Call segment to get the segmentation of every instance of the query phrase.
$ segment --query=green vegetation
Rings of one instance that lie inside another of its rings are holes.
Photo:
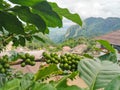
[[[91,53],[95,51],[99,51],[99,48],[96,47],[97,44],[96,40],[88,38],[83,38],[85,37],[81,38],[83,37],[80,38],[76,39],[78,38],[75,39],[71,38],[67,40],[66,40],[63,42],[58,44],[48,45],[48,47],[46,47],[46,50],[50,52],[57,52],[62,50],[64,46],[70,46],[68,47],[73,48],[77,46],[78,45],[79,45],[83,44],[87,46],[86,54],[87,52],[91,52]],[[53,48],[50,48],[50,46],[53,46]]]
[[[23,74],[17,73],[12,70],[11,69],[11,65],[15,65],[14,61],[18,62],[16,61],[20,58],[24,59],[16,64],[21,64],[21,66],[25,66],[26,64],[30,65],[34,65],[34,56],[27,54],[29,53],[21,54],[22,53],[9,56],[6,55],[0,58],[0,90],[94,90],[101,89],[101,88],[105,90],[119,90],[120,74],[120,66],[119,66],[117,58],[111,58],[111,53],[113,54],[112,55],[116,56],[116,51],[108,42],[101,40],[100,39],[99,43],[105,47],[108,51],[109,52],[105,54],[105,57],[101,56],[97,58],[88,59],[82,59],[80,58],[76,55],[67,54],[60,56],[60,62],[58,62],[52,59],[58,58],[58,55],[54,54],[50,54],[52,58],[49,63],[56,63],[56,64],[52,64],[47,65],[49,66],[44,66],[38,70],[35,74],[27,73],[28,74]],[[80,17],[76,14],[72,14],[66,9],[65,9],[58,7],[56,3],[52,3],[45,0],[7,0],[9,1],[15,5],[16,6],[10,6],[12,5],[7,2],[8,1],[0,0],[0,34],[1,32],[0,39],[0,50],[1,50],[11,41],[13,41],[13,44],[16,46],[20,45],[25,46],[27,41],[32,41],[34,37],[38,40],[45,42],[44,41],[38,34],[40,31],[44,34],[49,33],[48,27],[62,27],[62,18],[65,17],[80,25],[82,25],[82,23]],[[70,85],[72,86],[67,85],[67,80],[68,78],[72,80],[74,79],[76,75],[78,75],[79,73],[80,78],[82,78],[88,86],[88,88],[81,88],[75,85]],[[59,79],[61,80],[55,81],[49,81],[47,80],[51,77],[55,76],[57,75],[62,75],[63,77]],[[67,70],[69,69],[73,71],[66,75],[55,65],[59,63],[62,70]],[[44,56],[49,57],[49,54],[44,53]],[[70,68],[70,60],[72,63],[71,69]],[[7,74],[10,70],[11,74]],[[61,66],[64,62],[64,65],[61,67]],[[74,65],[78,65],[77,67]],[[47,59],[46,62],[48,63]],[[110,58],[105,58],[108,57]],[[117,84],[115,83],[118,82]]]
[[[113,87],[114,86],[118,87],[115,85],[117,84],[112,82],[115,82],[117,79],[119,83],[120,67],[117,60],[114,59],[116,58],[109,57],[112,55],[108,53],[111,53],[116,56],[116,52],[112,46],[107,42],[102,40],[97,41],[106,47],[108,47],[110,48],[107,48],[108,52],[106,55],[106,57],[103,56],[105,55],[99,56],[103,58],[99,58],[101,59],[92,57],[88,58],[89,57],[83,59],[82,57],[74,54],[67,54],[59,56],[55,53],[52,53],[48,54],[44,52],[43,54],[45,62],[49,63],[48,64],[48,67],[44,66],[38,70],[39,71],[35,74],[30,74],[30,73],[23,75],[25,74],[15,75],[18,73],[10,73],[9,76],[5,77],[5,75],[7,75],[8,71],[3,73],[0,74],[4,76],[1,76],[0,79],[1,77],[0,88],[2,90],[6,90],[10,89],[17,90],[37,90],[41,89],[52,90],[75,90],[95,90],[103,88],[106,90],[113,90],[112,86],[111,88],[111,83]],[[69,77],[72,81],[74,79],[77,74],[78,76],[78,72],[79,72],[79,76],[85,81],[88,86],[88,88],[82,89],[79,87],[74,85],[70,86],[67,85],[67,80]],[[21,53],[17,53],[18,57],[23,59],[23,62],[25,58],[29,59],[28,58],[32,60],[34,59],[34,56],[28,54],[28,53],[23,54]],[[47,80],[51,77],[55,76],[57,75],[61,75],[64,77],[57,81],[49,81],[49,84]],[[9,56],[3,56],[3,60],[2,63],[9,63],[5,61],[6,58],[10,59],[11,56],[15,56],[13,55]],[[64,70],[71,71],[73,72],[67,72],[69,73],[65,74]],[[7,69],[8,70],[8,65],[4,65]],[[58,64],[59,65],[60,69],[58,68],[56,64]],[[30,62],[30,60],[27,60],[27,63]],[[10,65],[12,64],[9,61]],[[23,66],[25,65],[27,64],[23,64]],[[120,90],[118,89],[117,89],[115,90]],[[26,63],[26,60],[25,61]],[[6,62],[3,62],[4,61]],[[61,71],[62,70],[64,71]]]
[[[74,25],[67,29],[67,31],[65,35],[64,36],[64,40],[68,39],[69,38],[75,38],[84,37],[88,37],[90,38],[106,34],[110,32],[115,31],[120,29],[120,18],[116,18],[112,17],[114,18],[110,17],[105,19],[101,18],[97,18],[91,17],[92,18],[88,18],[83,21],[83,27],[81,27],[78,25]]]
[[[10,70],[9,57],[6,55],[5,55],[1,57],[0,60],[0,73],[5,74],[9,75],[8,74],[10,73],[9,68]]]
[[[45,51],[43,54],[43,58],[45,59],[46,63],[51,64],[59,64],[59,66],[64,72],[64,70],[71,71],[76,71],[77,70],[78,62],[83,58],[78,55],[74,54],[67,54],[58,56],[58,54],[54,53],[47,54]]]
[[[81,27],[78,25],[67,26],[61,30],[50,30],[52,33],[51,32],[49,36],[52,40],[53,41],[57,43],[60,43],[67,40],[67,39],[74,38],[78,38],[85,37],[90,38],[106,34],[113,31],[120,30],[120,18],[114,17],[109,17],[105,19],[103,18],[99,18],[92,17],[85,19],[83,22],[83,26]],[[53,38],[57,36],[60,36],[56,38]],[[61,31],[62,33],[59,32]]]
[[[17,54],[19,55],[19,59],[22,59],[23,60],[21,64],[22,67],[26,67],[24,66],[29,65],[33,66],[37,63],[35,63],[35,59],[34,55],[30,55],[29,53],[24,53],[26,54],[22,53]]]
[[[77,14],[72,14],[66,9],[65,9],[58,7],[56,3],[49,2],[45,0],[44,2],[43,0],[37,1],[37,0],[35,1],[31,0],[27,1],[23,1],[7,0],[11,2],[11,3],[8,3],[7,1],[1,0],[0,7],[0,18],[3,18],[1,19],[0,20],[0,34],[1,32],[0,39],[0,47],[1,51],[10,41],[12,41],[14,46],[20,46],[18,45],[25,46],[26,42],[29,41],[31,42],[33,39],[34,38],[36,39],[44,42],[44,41],[41,36],[38,35],[39,31],[40,32],[44,34],[48,34],[49,32],[48,26],[49,27],[54,27],[52,28],[58,27],[62,27],[62,19],[63,17],[67,18],[80,25],[82,25],[82,22],[80,18]],[[11,4],[15,4],[12,8]],[[61,13],[58,11],[62,11]]]
[[[48,36],[41,33],[36,34],[41,37],[44,41],[40,41],[39,37],[38,39],[33,39],[32,42],[28,42],[26,43],[26,47],[30,49],[31,50],[39,49],[38,50],[40,49],[47,48],[51,45],[52,46],[56,45],[49,39],[49,37]]]

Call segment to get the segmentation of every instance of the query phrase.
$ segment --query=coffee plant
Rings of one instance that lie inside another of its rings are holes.
[[[43,54],[43,58],[45,59],[46,63],[51,64],[58,64],[60,68],[64,71],[64,70],[75,71],[77,70],[78,62],[84,57],[74,54],[67,54],[67,53],[63,55],[59,55],[55,53],[51,53],[49,54],[45,52]]]
[[[9,71],[10,67],[9,60],[9,57],[6,55],[5,55],[1,57],[0,60],[0,73],[5,74],[9,74],[10,69]]]
[[[20,1],[20,0],[0,0],[0,35],[0,50],[1,50],[11,41],[12,41],[14,46],[20,46],[18,45],[24,46],[26,45],[26,41],[30,41],[30,42],[34,39],[36,39],[40,41],[45,42],[38,34],[40,32],[44,34],[48,34],[49,32],[49,27],[55,28],[56,27],[62,27],[62,21],[63,17],[64,17],[80,25],[81,27],[82,23],[81,19],[78,14],[74,14],[70,13],[67,9],[61,8],[55,3],[51,2],[49,2],[46,0],[27,0],[29,1],[24,0]]]
[[[70,55],[68,54],[59,56],[55,54],[48,55],[47,58],[52,56],[53,59],[48,59],[47,63],[53,63],[57,64],[58,63],[62,70],[69,70],[76,71],[76,69],[79,73],[79,76],[85,81],[88,86],[88,88],[81,88],[77,86],[73,85],[69,86],[68,84],[67,86],[67,80],[69,77],[72,81],[78,73],[77,72],[73,72],[70,74],[63,76],[64,77],[57,81],[51,81],[47,83],[42,80],[47,78],[46,77],[54,75],[59,74],[59,68],[55,65],[51,64],[47,67],[40,68],[36,74],[26,74],[21,77],[16,77],[16,76],[11,79],[5,76],[9,73],[10,67],[17,58],[11,59],[7,56],[6,55],[1,57],[0,60],[0,90],[96,90],[100,89],[109,90],[120,90],[120,68],[118,64],[118,59],[117,61],[115,57],[111,59],[111,55],[116,56],[116,50],[110,46],[111,45],[107,42],[102,40],[98,41],[103,45],[104,45],[108,52],[104,57],[90,59],[78,60],[78,57],[75,55]],[[68,10],[64,8],[60,8],[57,4],[52,2],[48,2],[47,0],[0,0],[0,50],[2,51],[7,44],[11,41],[12,41],[14,46],[20,46],[18,45],[24,46],[26,45],[26,41],[30,41],[31,42],[34,38],[36,39],[44,42],[44,41],[41,37],[36,34],[40,32],[44,34],[48,34],[49,32],[49,27],[62,27],[62,21],[63,17],[64,17],[82,26],[82,22],[78,14],[71,14]],[[23,57],[21,54],[22,61],[18,64],[21,64],[21,66],[30,65],[34,65],[34,57],[29,55],[30,54],[23,54]],[[72,64],[69,63],[72,62]],[[58,61],[55,60],[57,59]]]
[[[35,56],[33,55],[28,54],[30,53],[19,53],[18,56],[19,54],[19,59],[23,59],[22,60],[21,66],[24,67],[27,65],[29,65],[34,66],[35,64]]]

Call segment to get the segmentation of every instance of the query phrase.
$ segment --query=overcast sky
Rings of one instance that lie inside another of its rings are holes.
[[[82,17],[80,18],[95,17],[105,17],[103,18],[110,17],[120,17],[120,0],[49,0],[47,1],[57,2],[60,7],[68,8],[71,12],[75,12],[80,14],[79,15]]]
[[[89,17],[101,17],[105,18],[110,17],[120,17],[120,0],[47,0],[53,2],[57,2],[57,3],[60,7],[67,8],[68,8],[70,12],[74,13],[78,13],[80,16],[82,20]],[[72,26],[73,22],[72,24],[69,20],[69,22],[66,20],[64,20],[64,25],[69,25],[71,24]]]

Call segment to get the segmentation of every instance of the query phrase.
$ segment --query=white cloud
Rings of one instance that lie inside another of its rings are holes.
[[[78,13],[82,18],[93,17],[105,17],[103,18],[110,17],[120,17],[120,7],[119,3],[120,5],[120,0],[49,0],[47,1],[57,2],[60,7],[68,8],[71,12]]]
[[[53,2],[57,2],[58,5],[63,8],[68,8],[70,12],[74,13],[78,13],[80,16],[82,20],[89,17],[101,17],[105,18],[110,17],[120,17],[120,0],[47,0]],[[65,28],[65,29],[74,24],[76,23],[72,23],[72,22],[65,19],[63,21],[63,28]]]

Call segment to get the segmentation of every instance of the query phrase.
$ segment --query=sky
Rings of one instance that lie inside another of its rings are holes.
[[[111,17],[120,17],[120,0],[47,0],[53,2],[57,2],[57,3],[60,7],[67,8],[73,13],[78,13],[81,17],[82,18],[84,19],[88,17],[104,17],[102,18]]]
[[[63,8],[68,8],[70,12],[74,13],[78,13],[80,16],[82,20],[83,20],[89,17],[101,17],[105,18],[110,17],[120,17],[120,0],[47,0],[53,2],[57,2],[58,5]],[[65,19],[64,20],[64,26],[70,25],[68,26],[75,24]]]
[[[83,20],[89,17],[101,17],[105,18],[110,17],[120,17],[120,0],[46,0],[52,2],[56,2],[60,7],[64,8],[68,8],[70,12],[74,13],[78,13],[80,16],[82,20]],[[65,26],[74,24],[66,19],[62,20],[64,21]]]

